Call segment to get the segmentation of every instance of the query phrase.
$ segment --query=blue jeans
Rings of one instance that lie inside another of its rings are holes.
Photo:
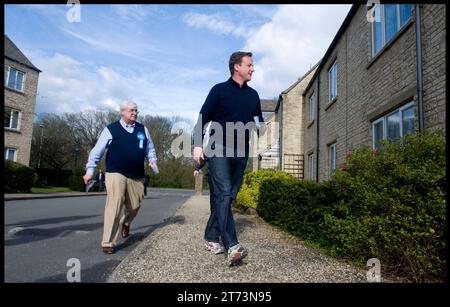
[[[231,204],[235,200],[241,186],[243,180],[243,176],[247,162],[247,157],[238,158],[216,157],[208,158],[208,182],[210,186],[210,203],[211,213],[205,231],[205,240],[212,242],[220,242],[220,237],[226,249],[239,243],[237,239],[236,230],[231,208]]]

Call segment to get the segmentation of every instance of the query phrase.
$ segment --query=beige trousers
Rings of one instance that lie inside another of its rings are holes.
[[[128,178],[119,173],[107,173],[105,175],[105,184],[107,191],[107,195],[104,216],[104,226],[102,242],[102,247],[112,246],[116,245],[121,225],[124,224],[129,225],[137,214],[140,207],[140,202],[142,201],[144,192],[143,179],[138,179]],[[124,208],[124,213],[122,217],[119,216]]]

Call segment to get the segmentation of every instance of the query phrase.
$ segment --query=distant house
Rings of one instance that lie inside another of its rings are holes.
[[[38,78],[41,71],[32,64],[29,60],[10,39],[6,34],[4,40],[5,51],[4,74],[4,80],[5,90],[4,99],[5,109],[4,144],[4,154],[5,160],[12,160],[25,165],[29,165],[33,126],[33,122],[35,111]]]
[[[304,123],[304,138],[303,150],[305,157],[306,178],[319,181],[328,179],[339,164],[343,163],[350,150],[366,145],[377,150],[382,139],[395,140],[407,134],[439,128],[445,130],[446,93],[445,89],[446,77],[446,6],[437,4],[386,4],[374,6],[375,14],[365,5],[353,5],[325,54],[304,93],[304,114],[308,116]]]
[[[304,136],[304,98],[303,94],[318,66],[317,63],[293,84],[279,95],[279,97],[276,108],[276,113],[278,114],[279,128],[280,169],[293,175],[298,178],[304,178],[304,172],[303,140]]]
[[[280,94],[278,100],[261,100],[262,111],[265,115],[266,134],[257,138],[258,157],[257,161],[253,160],[253,170],[260,169],[277,169],[289,173],[298,178],[303,178],[304,174],[303,163],[304,165],[303,152],[303,91],[309,83],[318,65],[318,63],[287,89]]]
[[[261,108],[264,120],[264,124],[266,127],[266,133],[259,137],[254,132],[252,135],[252,141],[251,141],[254,159],[252,161],[252,170],[265,169],[279,169],[279,150],[278,143],[279,145],[278,132],[278,120],[275,111],[277,103],[276,99],[271,100],[267,99],[261,99]]]

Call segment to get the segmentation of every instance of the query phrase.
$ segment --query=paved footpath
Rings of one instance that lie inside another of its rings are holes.
[[[249,255],[244,260],[242,265],[234,267],[228,267],[224,254],[216,255],[202,249],[204,228],[209,216],[209,196],[196,195],[188,199],[178,210],[167,225],[155,231],[128,255],[109,277],[108,282],[125,282],[138,283],[143,282],[154,283],[165,282],[184,283],[200,282],[227,283],[235,282],[278,283],[290,282],[297,283],[354,283],[367,282],[366,269],[352,266],[344,262],[325,255],[312,248],[306,246],[301,240],[270,225],[257,216],[244,214],[234,211],[239,241],[249,249]]]

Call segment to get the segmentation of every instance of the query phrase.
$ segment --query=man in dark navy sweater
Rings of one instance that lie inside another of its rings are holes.
[[[155,148],[147,128],[136,121],[138,111],[135,102],[127,102],[120,106],[121,119],[104,128],[95,146],[90,152],[83,179],[86,185],[92,178],[97,165],[107,148],[105,181],[107,196],[105,209],[103,238],[101,243],[103,252],[110,254],[114,253],[114,248],[117,242],[120,224],[122,225],[121,234],[123,238],[128,237],[131,223],[138,211],[144,194],[144,186],[143,182],[145,174],[144,164],[147,157],[151,169],[157,169]],[[124,203],[125,205],[124,216],[120,219],[120,215]]]
[[[249,142],[251,130],[258,126],[255,123],[263,123],[259,94],[246,83],[251,80],[254,68],[251,52],[235,52],[230,56],[229,65],[231,76],[226,82],[216,84],[210,91],[201,109],[199,118],[194,131],[194,144],[193,159],[199,165],[206,155],[208,159],[209,171],[209,178],[213,195],[211,199],[211,213],[205,231],[205,248],[217,254],[228,250],[228,265],[237,265],[247,256],[248,250],[238,242],[231,206],[237,195],[241,185],[249,154]],[[207,137],[204,138],[203,128],[211,121],[211,125]],[[203,144],[204,139],[208,139],[208,144]]]

